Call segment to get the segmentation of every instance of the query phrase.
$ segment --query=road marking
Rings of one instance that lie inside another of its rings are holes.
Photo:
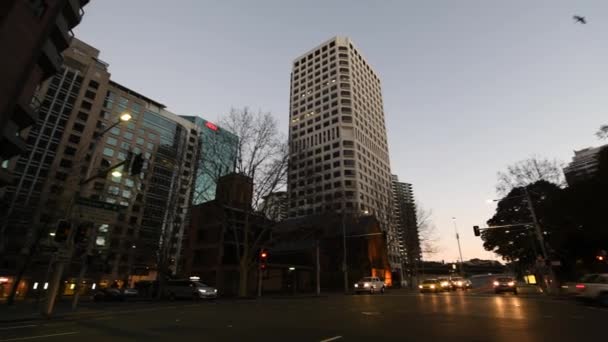
[[[377,312],[361,312],[362,314],[367,315],[378,315],[381,313]]]
[[[1,341],[11,341],[28,340],[42,338],[70,335],[77,334],[78,332],[79,331],[75,331],[73,332],[69,332],[53,334],[42,335],[26,337],[13,338],[9,339],[0,340]]]
[[[4,330],[19,329],[23,328],[34,327],[39,326],[37,325],[21,325],[23,326],[18,326],[4,327],[0,328],[0,330]]]
[[[335,336],[333,337],[319,341],[322,342],[327,342],[337,340],[342,338],[342,336]]]

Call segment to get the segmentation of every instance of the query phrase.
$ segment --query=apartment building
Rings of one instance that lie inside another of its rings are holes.
[[[585,148],[574,152],[572,160],[563,170],[567,183],[571,186],[579,182],[591,179],[598,174],[600,161],[598,160],[603,149],[608,148],[608,145],[601,145],[603,146]]]
[[[398,225],[399,251],[406,273],[411,274],[415,273],[416,268],[421,259],[421,252],[420,241],[417,222],[416,206],[413,191],[412,184],[403,182],[399,182],[398,175],[391,175],[393,196],[394,211]]]
[[[291,75],[289,135],[290,157],[288,179],[289,217],[299,217],[326,212],[339,212],[354,216],[373,215],[379,220],[383,231],[387,232],[388,253],[391,267],[401,269],[396,224],[393,214],[389,158],[380,80],[376,73],[350,39],[346,37],[334,37],[295,59],[293,63]]]

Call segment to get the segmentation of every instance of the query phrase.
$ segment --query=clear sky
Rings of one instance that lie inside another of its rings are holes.
[[[452,218],[456,216],[465,260],[473,257],[494,258],[492,254],[484,251],[480,239],[473,236],[472,225],[483,225],[495,209],[485,201],[495,197],[496,173],[507,165],[535,154],[568,162],[574,149],[600,144],[593,134],[601,124],[608,124],[608,35],[608,0],[420,0],[416,1],[292,0],[221,1],[189,0],[96,0],[87,5],[84,20],[74,31],[79,38],[101,50],[101,59],[109,63],[113,79],[164,104],[176,114],[195,114],[214,121],[231,108],[246,106],[273,112],[287,133],[290,66],[294,58],[335,35],[350,36],[381,78],[392,170],[403,181],[413,183],[416,197],[425,208],[432,209],[441,251],[433,259],[456,260],[458,254]],[[574,24],[573,14],[586,15],[588,25]]]

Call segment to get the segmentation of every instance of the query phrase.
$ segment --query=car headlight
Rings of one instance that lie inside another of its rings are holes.
[[[462,286],[463,285],[461,281],[458,281],[457,284],[458,286]]]
[[[435,288],[435,285],[430,285],[430,288],[433,289]]]
[[[493,284],[495,286],[499,286],[499,282],[498,281],[494,281]]]
[[[448,282],[441,282],[441,286],[444,287],[448,286]]]
[[[199,292],[204,293],[206,293],[206,290],[204,289],[199,289]]]
[[[214,289],[214,292],[217,293],[219,291],[216,289]]]
[[[508,282],[508,286],[514,286],[515,284],[515,282],[511,281],[512,282]]]
[[[354,287],[357,288],[358,288],[358,284],[354,284]]]
[[[366,287],[366,288],[370,287],[370,284],[368,283],[364,283],[364,287]]]
[[[418,286],[420,290],[421,289],[424,287],[421,285]]]

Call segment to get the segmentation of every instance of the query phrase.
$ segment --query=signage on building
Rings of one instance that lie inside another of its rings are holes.
[[[218,129],[218,127],[214,124],[210,122],[206,122],[205,125],[208,128],[214,131],[217,131]]]

